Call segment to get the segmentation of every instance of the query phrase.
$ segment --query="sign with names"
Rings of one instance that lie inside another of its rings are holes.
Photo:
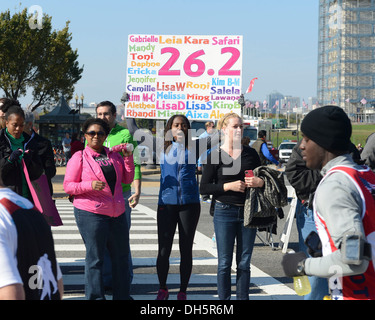
[[[131,97],[125,106],[125,117],[130,118],[157,119],[167,119],[176,114],[183,114],[190,120],[199,120],[204,121],[220,119],[224,114],[231,112],[241,114],[241,106],[237,101],[241,95],[242,57],[243,37],[236,35],[220,36],[180,35],[135,35],[131,34],[128,38],[128,45],[126,91]]]

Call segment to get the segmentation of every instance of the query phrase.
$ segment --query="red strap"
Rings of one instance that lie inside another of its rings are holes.
[[[20,207],[8,199],[7,198],[3,198],[0,200],[0,204],[2,204],[7,210],[11,215],[16,211],[22,208]]]

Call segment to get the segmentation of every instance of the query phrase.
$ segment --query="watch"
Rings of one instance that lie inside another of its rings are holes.
[[[305,275],[305,260],[307,259],[304,259],[300,261],[297,266],[297,270],[298,274],[302,276],[303,275]]]

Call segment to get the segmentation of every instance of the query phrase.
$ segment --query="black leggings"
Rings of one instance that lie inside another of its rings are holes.
[[[158,238],[159,250],[157,260],[157,270],[160,286],[162,288],[166,288],[166,284],[169,268],[169,259],[172,247],[176,226],[178,224],[179,236],[179,245],[181,258],[180,261],[180,291],[186,292],[192,269],[192,250],[194,237],[200,214],[200,203],[192,203],[194,204],[178,205],[159,205],[157,212]]]

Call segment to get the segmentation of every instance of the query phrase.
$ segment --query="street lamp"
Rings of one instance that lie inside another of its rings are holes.
[[[69,111],[70,112],[68,113],[73,115],[73,134],[75,131],[75,116],[79,111],[79,109],[73,109]]]
[[[80,111],[81,107],[83,107],[84,96],[82,93],[80,99],[81,99],[81,103],[78,103],[78,100],[79,98],[77,93],[75,96],[76,103],[76,107],[78,107],[78,112],[80,115]]]

